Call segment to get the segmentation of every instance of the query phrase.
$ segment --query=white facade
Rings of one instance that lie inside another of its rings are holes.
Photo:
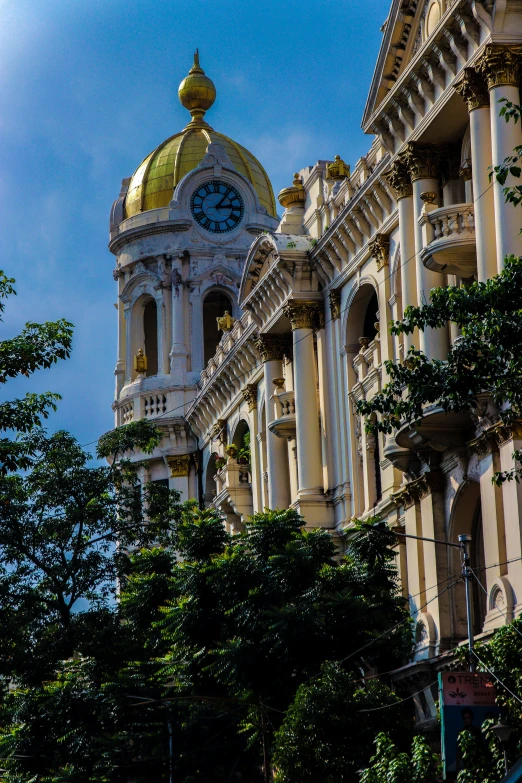
[[[521,213],[505,203],[499,185],[489,185],[488,168],[501,162],[522,140],[522,127],[498,117],[502,96],[518,104],[522,54],[522,5],[514,0],[393,0],[363,119],[363,129],[375,136],[368,154],[350,170],[341,160],[321,161],[300,171],[292,186],[279,195],[286,210],[279,224],[260,207],[254,188],[211,146],[202,164],[178,183],[170,209],[146,211],[122,222],[113,219],[111,249],[118,257],[120,340],[115,408],[117,425],[142,416],[157,418],[166,437],[150,461],[150,478],[169,479],[172,486],[222,510],[231,529],[236,531],[250,514],[265,507],[297,507],[310,525],[337,531],[348,529],[353,518],[378,514],[394,528],[413,535],[455,541],[460,533],[472,533],[474,559],[486,591],[475,594],[475,633],[487,633],[520,613],[522,604],[522,487],[513,482],[499,488],[490,483],[493,471],[512,467],[512,451],[522,447],[522,431],[503,429],[487,400],[477,416],[447,416],[433,407],[418,428],[403,428],[395,438],[367,435],[354,404],[377,393],[387,381],[383,361],[401,358],[413,343],[432,357],[444,358],[457,333],[449,329],[397,338],[388,334],[389,321],[401,318],[405,306],[425,302],[432,287],[474,278],[484,280],[501,270],[506,253],[522,254]],[[419,685],[433,660],[466,637],[463,586],[442,593],[440,585],[461,570],[457,554],[433,543],[404,539],[398,546],[403,591],[420,623],[414,663],[400,674]],[[244,193],[245,211],[242,222],[222,245],[195,224],[187,204],[198,183],[225,176]],[[202,361],[204,292],[216,287],[231,297],[236,323],[222,337],[210,362]],[[133,373],[133,357],[143,345],[141,302],[156,301],[158,372],[149,378]],[[421,720],[434,718],[434,700],[428,690],[417,706]],[[250,459],[237,460],[231,445],[240,448],[250,433]]]

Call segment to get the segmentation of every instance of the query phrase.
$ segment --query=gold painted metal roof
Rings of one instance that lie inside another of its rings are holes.
[[[274,194],[267,174],[257,159],[245,148],[226,136],[213,130],[203,118],[206,111],[214,102],[215,90],[213,83],[204,73],[199,64],[199,58],[196,50],[194,64],[188,76],[182,81],[179,91],[180,102],[191,111],[192,120],[183,131],[169,138],[145,158],[131,178],[125,202],[125,218],[145,211],[168,206],[177,185],[186,174],[196,168],[205,156],[208,145],[212,142],[221,144],[238,172],[247,178],[255,189],[261,203],[273,217],[277,215]]]

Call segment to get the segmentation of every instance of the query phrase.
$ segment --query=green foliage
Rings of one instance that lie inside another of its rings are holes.
[[[522,356],[519,349],[522,338],[522,258],[511,256],[505,258],[505,268],[500,274],[484,282],[475,282],[469,286],[432,289],[430,303],[420,307],[407,307],[403,321],[394,323],[391,328],[393,334],[411,334],[415,329],[442,328],[449,322],[457,323],[462,334],[450,349],[446,361],[430,360],[420,351],[410,347],[403,364],[388,361],[384,364],[391,379],[381,392],[371,399],[358,402],[358,411],[367,417],[366,429],[390,433],[407,423],[411,424],[420,420],[431,406],[438,406],[447,412],[476,411],[481,396],[487,393],[497,409],[502,411],[502,420],[506,424],[522,415]],[[499,482],[517,474],[508,472],[496,475]],[[377,412],[380,417],[368,418]]]
[[[457,783],[498,783],[505,775],[505,766],[502,748],[492,729],[496,719],[487,719],[481,726],[481,736],[467,730],[462,730],[458,737],[458,747],[460,758],[460,770],[457,777]]]
[[[64,320],[42,324],[28,323],[18,336],[0,342],[0,384],[5,384],[10,379],[23,375],[28,377],[38,369],[49,368],[60,359],[69,358],[72,339],[72,324]],[[26,433],[46,419],[51,411],[56,409],[56,402],[61,398],[56,394],[48,392],[42,394],[28,393],[24,398],[0,403],[0,432],[13,431],[17,433]],[[27,441],[17,442],[7,438],[0,438],[0,474],[28,467],[30,460]],[[0,314],[5,311],[5,299],[17,293],[13,286],[15,281],[0,270]]]
[[[392,534],[375,520],[359,525],[349,541],[347,558],[339,559],[333,539],[327,531],[307,531],[295,510],[278,510],[255,515],[238,536],[229,535],[215,510],[199,510],[194,502],[179,504],[177,494],[153,483],[136,492],[135,465],[128,458],[138,444],[154,444],[157,436],[152,425],[142,422],[105,440],[99,449],[108,455],[110,466],[90,467],[88,456],[68,433],[48,437],[40,431],[31,434],[32,465],[27,474],[3,477],[4,506],[0,508],[1,607],[0,674],[13,684],[0,704],[0,752],[6,783],[28,783],[34,779],[47,783],[167,783],[170,772],[179,783],[219,783],[237,776],[254,783],[262,778],[263,756],[275,754],[283,781],[297,781],[289,738],[304,748],[311,724],[319,741],[309,759],[310,767],[326,778],[325,763],[339,769],[352,758],[344,779],[352,780],[357,764],[367,762],[378,713],[357,711],[395,703],[396,697],[376,682],[360,686],[360,669],[373,665],[398,663],[410,641],[405,623],[392,632],[393,625],[408,617],[397,587]],[[398,723],[400,713],[394,705],[387,719]],[[116,580],[119,586],[119,601],[114,601]]]
[[[418,736],[413,739],[411,753],[400,752],[387,734],[381,732],[375,739],[376,751],[370,762],[370,766],[362,772],[360,783],[436,783],[439,779],[440,765],[438,755],[431,750],[424,737]]]
[[[277,783],[311,783],[319,780],[323,783],[359,783],[359,768],[368,762],[374,737],[385,719],[389,730],[398,738],[408,732],[408,721],[403,713],[395,706],[391,709],[382,709],[388,705],[397,705],[399,698],[378,680],[369,680],[364,685],[342,669],[339,664],[325,662],[317,676],[300,686],[279,730],[276,734],[274,760]]]
[[[105,616],[114,597],[118,572],[125,558],[115,550],[116,543],[149,545],[153,539],[170,544],[169,524],[180,511],[177,505],[178,495],[153,484],[144,489],[141,498],[135,491],[135,467],[126,462],[113,459],[112,466],[90,467],[91,456],[81,448],[72,436],[62,431],[48,437],[43,431],[37,430],[25,436],[21,442],[30,458],[30,469],[24,474],[0,475],[0,599],[3,633],[0,639],[0,675],[34,683],[51,674],[57,661],[72,654],[82,629],[83,618],[77,607],[87,600],[92,610]],[[145,422],[121,437],[129,448],[139,440],[156,438],[155,426]]]
[[[514,154],[506,158],[499,166],[493,167],[491,178],[494,172],[496,180],[504,186],[509,175],[516,178],[520,177],[522,170],[520,164],[520,160],[522,156],[522,146],[517,146],[514,150]],[[507,122],[511,120],[516,124],[520,120],[522,120],[522,107],[509,101],[504,98],[499,101],[504,104],[500,111],[500,116],[504,116]],[[504,195],[507,202],[517,206],[522,202],[522,185],[510,185],[503,188]]]

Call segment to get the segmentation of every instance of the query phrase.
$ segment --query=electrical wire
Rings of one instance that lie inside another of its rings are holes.
[[[471,651],[480,663],[495,679],[508,693],[520,703],[522,704],[522,699],[520,698],[507,686],[505,684],[487,665],[478,655],[474,649]]]
[[[368,713],[382,710],[387,709],[398,706],[403,703],[419,695],[429,688],[430,688],[437,684],[437,681],[434,682],[426,686],[420,690],[398,701],[385,705],[373,708],[363,709],[357,710],[358,713]]]
[[[468,566],[468,567],[476,581],[487,597],[488,597],[488,592],[479,579],[477,575],[473,569]],[[498,605],[496,600],[493,596],[493,600],[496,608],[500,615],[502,615],[507,621],[508,617],[507,613],[502,610]],[[522,632],[518,629],[516,625],[511,625],[512,629],[522,638]]]
[[[338,661],[338,663],[342,663],[354,657],[372,645],[388,635],[406,623],[411,621],[412,618],[432,602],[454,587],[458,583],[462,580],[459,578],[443,590],[438,592],[437,594],[409,615],[381,634],[353,652]]]

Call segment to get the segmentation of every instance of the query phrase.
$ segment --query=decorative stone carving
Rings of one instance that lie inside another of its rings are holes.
[[[290,321],[291,325],[292,331],[303,328],[317,329],[321,327],[321,310],[324,318],[324,312],[321,307],[319,302],[315,301],[295,300],[289,300],[283,308],[283,312]]]
[[[513,46],[489,45],[476,65],[476,70],[486,78],[489,89],[502,85],[517,85],[520,73],[522,50],[522,46]]]
[[[423,203],[428,204],[435,204],[437,197],[438,194],[432,191],[425,191],[420,194],[420,198]]]
[[[411,177],[412,182],[421,179],[438,179],[439,173],[439,168],[442,152],[441,148],[434,145],[409,142],[399,158],[407,169]]]
[[[171,478],[185,477],[188,476],[189,472],[191,456],[189,453],[185,455],[176,455],[167,457],[167,462],[171,471]]]
[[[392,499],[397,508],[403,506],[406,510],[433,492],[442,492],[444,489],[444,475],[438,471],[430,471],[423,474],[419,477],[409,482],[405,485],[397,492],[392,494]]]
[[[466,102],[469,112],[479,108],[490,106],[490,99],[487,85],[483,77],[473,68],[465,68],[464,73],[462,78],[455,86],[456,91],[461,95]]]
[[[289,335],[259,334],[253,338],[253,343],[260,354],[263,362],[272,361],[282,361],[285,356],[289,356],[290,352],[290,340]]]
[[[378,233],[368,246],[372,257],[377,261],[377,270],[380,271],[385,266],[389,265],[389,258],[390,238],[387,234]]]
[[[226,426],[226,421],[222,419],[217,419],[210,431],[210,436],[212,440],[217,440],[221,443],[224,443],[224,433]]]
[[[467,444],[470,454],[476,454],[480,460],[487,455],[497,450],[498,445],[497,434],[494,427],[482,431],[476,438],[475,438],[467,442]]]
[[[389,184],[396,190],[398,200],[399,199],[406,197],[412,196],[412,184],[410,175],[405,165],[397,159],[392,165],[391,169],[387,172],[384,175]]]
[[[334,320],[339,319],[341,310],[340,305],[340,295],[339,291],[334,289],[330,292],[329,297],[330,306],[331,314],[331,319]]]
[[[243,398],[248,404],[249,411],[254,410],[257,406],[257,386],[254,384],[248,384],[241,390],[241,394]]]
[[[465,183],[466,182],[472,180],[472,165],[470,160],[465,160],[462,164],[459,169],[459,178],[463,179]]]
[[[124,273],[120,266],[115,266],[117,267],[113,269],[113,277],[116,282],[120,278],[124,277]]]

